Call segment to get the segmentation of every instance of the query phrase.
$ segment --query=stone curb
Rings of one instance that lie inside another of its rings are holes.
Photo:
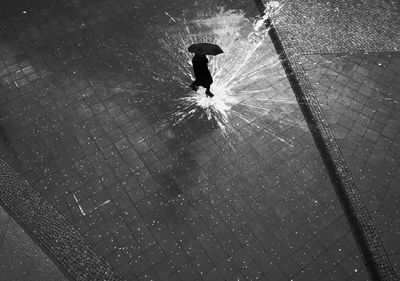
[[[119,281],[125,280],[116,273],[108,263],[102,258],[96,254],[93,248],[85,239],[50,203],[45,200],[18,174],[5,162],[0,159],[0,203],[9,214],[42,249],[53,261],[65,275],[68,279],[81,281],[85,280]]]
[[[268,33],[280,58],[282,64],[300,107],[318,148],[343,209],[368,269],[372,280],[387,281],[394,281],[398,280],[371,218],[355,184],[351,174],[338,145],[323,115],[322,110],[313,89],[303,68],[296,57],[293,53],[287,53],[287,50],[292,51],[288,45],[291,43],[280,40],[283,38],[282,31],[270,24]],[[261,14],[263,16],[264,6],[261,0],[254,0]]]

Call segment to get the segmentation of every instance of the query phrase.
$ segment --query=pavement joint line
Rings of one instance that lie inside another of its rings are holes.
[[[88,280],[117,281],[121,281],[125,280],[103,258],[96,254],[94,249],[86,240],[50,203],[40,196],[21,175],[17,174],[6,162],[0,159],[0,204],[6,211],[53,261],[69,280],[75,280],[79,281]]]
[[[370,274],[371,280],[384,281],[394,281],[398,280],[373,222],[369,214],[342,154],[334,136],[327,123],[313,89],[303,68],[299,62],[297,56],[286,52],[285,43],[281,41],[282,36],[280,36],[279,32],[272,23],[271,25],[267,26],[269,35],[273,43],[287,76],[308,126],[328,172],[330,178],[343,209]],[[261,0],[254,0],[254,1],[262,17],[265,7]]]

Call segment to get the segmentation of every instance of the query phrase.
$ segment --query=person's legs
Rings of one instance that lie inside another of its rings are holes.
[[[210,91],[210,87],[209,85],[206,89],[206,92],[205,92],[207,96],[213,97],[214,96]]]

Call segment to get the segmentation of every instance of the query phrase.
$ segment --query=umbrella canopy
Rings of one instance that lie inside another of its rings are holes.
[[[188,49],[189,52],[201,55],[217,55],[223,53],[222,49],[217,45],[216,44],[208,43],[195,43],[197,44],[192,44]]]

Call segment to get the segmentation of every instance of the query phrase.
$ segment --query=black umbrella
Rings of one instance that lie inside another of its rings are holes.
[[[216,44],[208,43],[195,43],[197,44],[192,44],[188,49],[189,52],[194,53],[201,55],[217,55],[223,53],[222,49],[217,45]]]

